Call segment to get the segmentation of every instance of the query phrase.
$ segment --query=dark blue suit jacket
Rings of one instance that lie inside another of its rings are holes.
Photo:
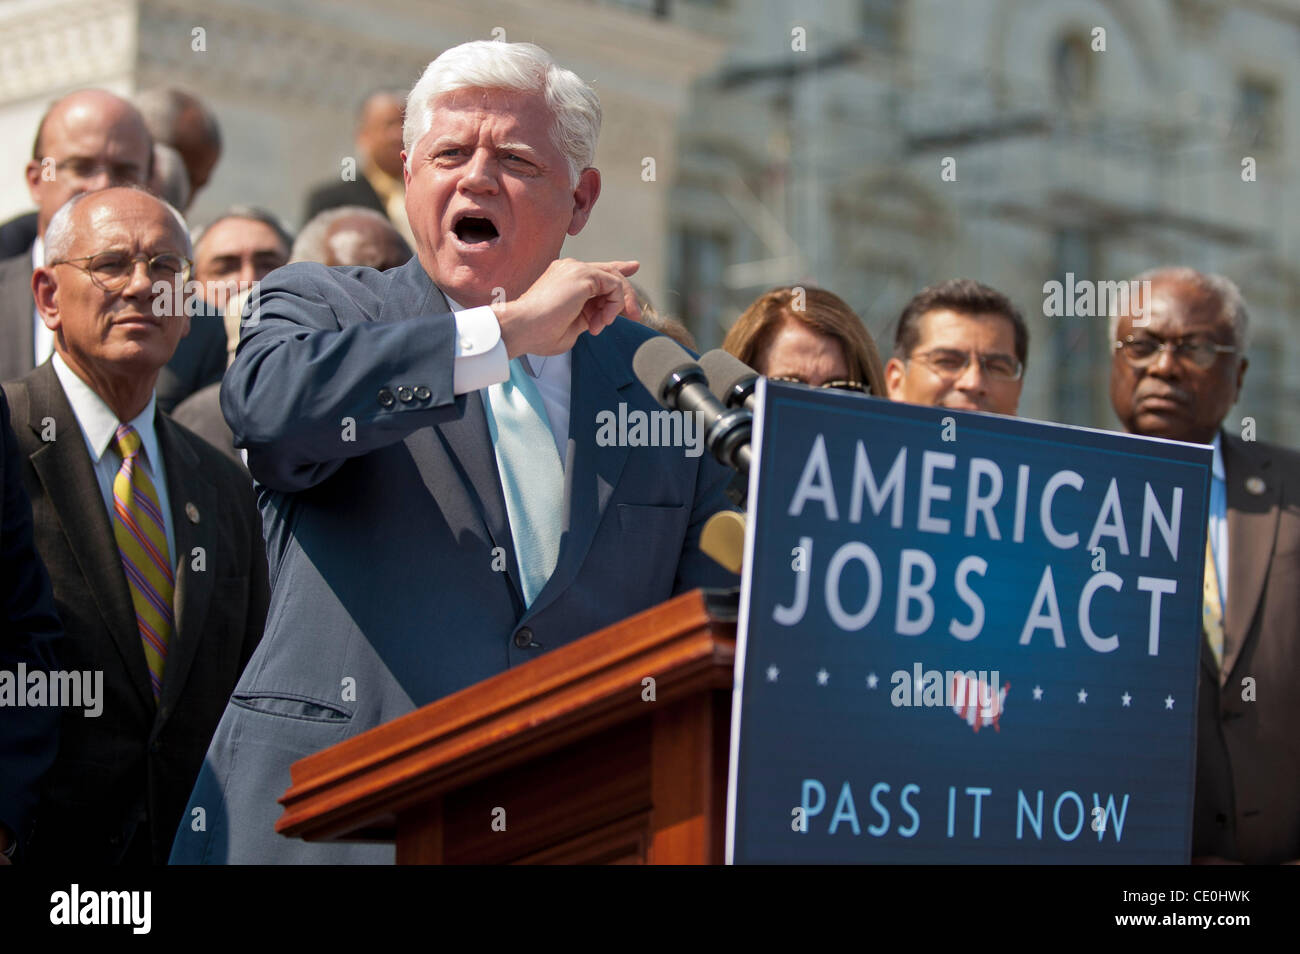
[[[54,649],[63,632],[55,610],[50,580],[34,544],[32,508],[22,480],[22,458],[10,424],[8,402],[0,389],[0,536],[0,670],[17,675],[20,662],[28,672],[55,669]],[[41,777],[53,762],[58,749],[59,709],[51,706],[32,708],[0,708],[0,821],[18,836],[20,848],[26,839]]]
[[[299,264],[280,269],[264,280],[257,322],[247,328],[222,388],[222,407],[258,483],[274,589],[266,631],[217,730],[187,815],[202,807],[203,831],[182,821],[172,862],[391,861],[392,846],[309,844],[277,836],[273,828],[291,762],[533,658],[696,586],[733,586],[738,581],[696,550],[699,530],[710,515],[728,507],[722,492],[729,474],[707,456],[688,457],[683,448],[598,446],[598,412],[658,408],[631,372],[632,353],[653,332],[622,317],[598,336],[583,333],[573,348],[561,544],[556,570],[531,607],[524,607],[507,513],[479,392],[453,395],[454,316],[417,259],[389,272]]]

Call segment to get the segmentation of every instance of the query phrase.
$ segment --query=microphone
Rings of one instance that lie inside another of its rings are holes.
[[[714,349],[701,356],[699,364],[707,376],[712,393],[729,408],[743,408],[753,413],[755,401],[754,394],[759,373],[723,349]]]
[[[745,409],[728,409],[711,393],[705,372],[679,344],[664,336],[656,336],[645,341],[637,350],[633,359],[633,369],[640,382],[661,405],[670,410],[700,414],[704,425],[704,444],[721,463],[742,473],[748,473],[751,458],[750,443],[752,415]]]

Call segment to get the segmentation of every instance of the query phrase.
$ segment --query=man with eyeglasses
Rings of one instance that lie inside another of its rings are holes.
[[[894,352],[885,368],[886,389],[891,400],[924,405],[1016,415],[1028,348],[1028,331],[1022,316],[1006,296],[992,288],[970,279],[952,279],[928,286],[915,295],[903,309],[896,328]]]
[[[152,140],[142,116],[131,103],[105,90],[87,89],[71,93],[52,105],[39,123],[30,159],[24,173],[31,198],[37,207],[29,232],[21,228],[21,220],[14,220],[10,233],[20,232],[21,248],[9,248],[10,257],[0,265],[0,381],[18,377],[50,357],[54,340],[36,311],[31,291],[33,270],[45,263],[42,237],[54,213],[74,195],[117,185],[146,183],[152,168]]]
[[[181,302],[161,290],[189,277],[191,247],[183,220],[174,209],[140,188],[111,188],[76,196],[55,213],[45,234],[47,261],[33,276],[34,299],[54,339],[54,356],[27,375],[4,386],[22,459],[22,477],[32,504],[36,545],[52,579],[55,605],[66,629],[58,661],[66,672],[101,674],[97,717],[67,706],[61,712],[59,753],[39,790],[26,857],[35,864],[144,864],[164,862],[208,744],[240,673],[261,636],[269,595],[261,526],[250,481],[238,465],[158,411],[154,385],[191,321]]]
[[[1272,863],[1300,860],[1300,750],[1295,741],[1300,719],[1300,513],[1300,453],[1274,445],[1236,437],[1222,426],[1239,395],[1247,368],[1248,315],[1237,286],[1226,278],[1185,268],[1162,268],[1136,277],[1150,293],[1111,318],[1110,332],[1113,354],[1109,394],[1118,419],[1129,433],[1214,445],[1204,582],[1198,722],[1198,748],[1192,853],[1194,861]],[[1185,554],[1179,558],[1198,561],[1202,554]]]

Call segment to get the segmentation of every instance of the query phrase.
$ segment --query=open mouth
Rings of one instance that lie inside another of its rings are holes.
[[[459,217],[453,225],[453,231],[459,241],[465,246],[485,248],[495,244],[500,236],[495,224],[488,218],[471,214],[466,214]]]

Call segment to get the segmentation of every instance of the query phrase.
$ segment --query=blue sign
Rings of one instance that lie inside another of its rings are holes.
[[[813,862],[992,863],[1188,863],[1190,850],[1203,567],[1212,451],[1208,447],[881,400],[762,381],[759,389],[738,645],[726,854],[735,863]]]

